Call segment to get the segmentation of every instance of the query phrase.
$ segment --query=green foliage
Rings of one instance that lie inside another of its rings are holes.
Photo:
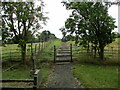
[[[74,41],[75,40],[75,36],[70,35],[66,35],[63,39],[62,37],[62,41]]]
[[[5,32],[9,33],[8,34],[12,33],[13,34],[12,39],[13,37],[14,42],[19,43],[19,44],[21,47],[22,51],[21,54],[22,52],[22,57],[23,63],[25,63],[24,60],[25,62],[26,48],[26,42],[30,42],[33,38],[33,34],[37,32],[41,27],[40,22],[41,24],[41,21],[45,23],[45,22],[47,18],[43,16],[43,13],[40,8],[43,6],[35,6],[35,3],[33,2],[2,2],[2,20],[4,28],[3,30],[7,30]],[[3,37],[6,38],[5,34],[4,33]],[[6,29],[7,28],[9,29]]]
[[[61,27],[59,30],[61,31],[63,36],[62,41],[66,41],[65,38],[65,37],[67,33],[65,27]]]
[[[68,10],[72,10],[72,15],[66,20],[65,24],[66,32],[73,34],[74,32],[76,35],[76,42],[79,43],[81,44],[79,45],[89,45],[89,43],[91,43],[95,46],[94,47],[98,48],[100,52],[99,53],[101,59],[103,59],[104,55],[104,48],[107,44],[111,43],[114,39],[114,34],[112,33],[112,29],[113,31],[115,27],[116,29],[115,23],[115,19],[108,15],[108,10],[109,4],[106,4],[102,2],[68,2],[64,2],[64,4]]]
[[[43,16],[40,8],[42,7],[40,6],[35,7],[33,2],[3,2],[2,4],[2,8],[3,14],[2,12],[3,19],[2,17],[3,27],[4,25],[3,30],[4,28],[3,33],[4,31],[9,34],[12,33],[15,41],[19,41],[21,39],[27,41],[29,41],[34,33],[40,28],[41,28],[40,24],[41,23],[37,21],[45,21],[45,19],[43,20],[44,17]],[[3,34],[3,41],[4,39],[5,38],[9,36],[7,34],[7,36]]]
[[[39,33],[36,35],[38,39],[38,41],[43,41],[47,42],[47,41],[56,39],[57,37],[49,31],[45,30],[41,33]]]

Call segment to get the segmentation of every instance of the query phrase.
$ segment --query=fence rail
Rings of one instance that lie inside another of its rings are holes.
[[[17,48],[18,49],[4,49],[6,48],[2,49],[2,53],[0,53],[1,57],[2,55],[2,60],[3,62],[8,60],[21,59],[21,49]],[[35,54],[39,52],[42,52],[43,50],[46,46],[48,42],[43,42],[45,43],[33,43],[34,45],[34,47],[32,47],[33,50],[32,50]],[[26,53],[26,58],[30,58],[31,54],[31,49],[30,45],[28,48],[27,46]]]
[[[112,57],[113,55],[113,57],[120,54],[120,50],[119,49],[120,47],[114,47],[110,48],[112,47],[108,47],[104,49],[104,53],[105,57]],[[93,50],[90,48],[89,52],[86,51],[88,50],[84,48],[80,48],[77,46],[73,46],[73,55],[82,55],[87,53],[91,53],[91,55],[94,55],[94,50]],[[98,49],[96,52],[96,56],[100,55],[98,53]]]

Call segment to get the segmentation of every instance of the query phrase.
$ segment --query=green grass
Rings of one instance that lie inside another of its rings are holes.
[[[68,43],[72,43],[73,45],[73,50],[79,50],[81,51],[73,51],[73,56],[76,57],[76,61],[74,61],[72,72],[75,78],[76,77],[78,79],[83,86],[83,87],[88,88],[118,88],[118,52],[117,50],[119,49],[118,46],[119,48],[118,41],[118,37],[115,41],[105,47],[106,50],[109,50],[107,51],[105,51],[105,60],[103,61],[101,61],[98,57],[96,58],[91,57],[91,55],[86,53],[86,50],[82,50],[80,49],[85,49],[82,46],[78,47],[76,47],[73,41],[69,41]],[[112,53],[117,53],[112,55],[111,48],[112,47],[114,48],[112,49],[117,51],[112,51],[114,52]],[[76,54],[74,53],[79,53],[77,52],[81,52],[80,54]],[[83,52],[85,53],[82,53]]]
[[[3,73],[3,79],[22,79],[20,78],[24,79],[27,78],[25,79],[30,78],[29,75],[31,69],[29,69],[33,67],[31,66],[32,64],[30,63],[33,63],[28,60],[27,61],[27,65],[28,63],[27,67],[29,68],[25,68],[21,66],[17,66],[17,68],[13,69],[10,70]],[[60,40],[54,40],[56,41],[52,41],[51,43],[46,42],[47,47],[45,47],[45,50],[44,48],[42,52],[46,52],[42,54],[45,54],[43,55],[40,53],[39,52],[38,59],[36,59],[36,62],[37,68],[41,68],[38,66],[42,66],[40,65],[44,66],[39,62],[39,60],[43,60],[44,57],[44,60],[51,58],[54,58],[50,55],[46,53],[53,51],[51,50],[53,50],[53,46],[56,45],[58,48],[60,46],[61,42]],[[45,70],[43,67],[43,77],[44,75],[46,79],[46,76],[47,78],[46,73],[49,72],[50,68],[48,67],[45,67]],[[7,63],[3,64],[6,66],[4,67],[3,71],[14,64],[16,63],[14,63],[9,65],[9,63],[5,64]],[[15,43],[13,46],[17,46]],[[7,45],[6,48],[8,48]],[[42,58],[43,59],[40,58],[41,56]],[[46,66],[46,64],[44,65]],[[27,45],[28,47],[28,44]],[[35,44],[34,45],[35,47]]]
[[[46,83],[51,72],[51,64],[49,63],[42,63],[41,66],[42,76],[42,80],[40,88],[41,87],[45,87],[45,83]]]
[[[85,88],[118,88],[118,68],[115,66],[104,66],[100,65],[86,64],[75,64],[74,67],[73,71],[73,75],[78,79]]]
[[[47,62],[39,63],[39,61],[44,60],[49,60],[47,61],[53,60],[53,58],[54,52],[53,54],[54,49],[53,48],[55,44],[56,48],[59,48],[60,44],[61,46],[61,41],[60,40],[56,40],[54,41],[53,41],[47,44],[50,44],[48,45],[47,46],[44,50],[42,54],[41,52],[40,54],[36,63],[37,63],[37,68],[40,68],[42,71],[42,82],[41,87],[45,87],[45,83],[46,83],[51,72],[52,62]]]
[[[54,56],[54,46],[55,44],[56,48],[59,48],[60,44],[61,46],[61,41],[60,40],[56,40],[48,43],[50,45],[46,46],[46,47],[43,52],[43,53],[40,54],[39,59],[42,60],[53,60]]]
[[[44,86],[47,81],[49,76],[51,72],[52,62],[46,62],[40,63],[40,60],[53,60],[53,54],[54,56],[53,49],[54,45],[55,45],[57,49],[61,44],[61,41],[60,40],[56,40],[51,42],[46,42],[46,47],[39,53],[37,57],[38,57],[36,60],[36,65],[38,70],[39,68],[42,72],[42,80],[41,87],[46,87]],[[25,67],[20,64],[21,65],[17,66],[14,68],[3,73],[2,74],[3,77],[1,78],[6,79],[29,79],[34,78],[30,76],[30,71],[32,68],[31,64],[32,62],[31,63],[28,59],[27,62],[28,65]],[[8,61],[7,64],[5,62],[4,66],[5,65],[7,66],[3,69],[4,71],[7,67],[8,66],[9,68],[12,64],[9,65],[6,65],[9,64]],[[17,45],[15,44],[14,44],[10,46],[9,44],[9,47],[13,47],[17,48]],[[8,50],[8,46],[7,46],[2,49],[7,50]],[[27,48],[28,49],[31,47],[28,47],[30,44],[27,44]],[[32,47],[35,47],[35,43],[34,46]],[[30,52],[29,49],[28,52]],[[5,51],[8,52],[10,51]]]
[[[20,61],[21,57],[21,48],[17,46],[19,45],[17,44],[6,44],[4,48],[4,46],[0,46],[1,51],[2,50],[1,54],[2,52],[2,62],[6,62],[6,61],[19,59]],[[27,42],[26,49],[26,54],[27,60],[30,59],[29,56],[31,53],[30,54],[31,49],[30,45],[32,44],[28,43]],[[37,43],[33,43],[33,47],[32,45],[33,49],[34,52],[35,50],[35,45],[37,45],[37,51],[38,49],[39,44],[40,44],[40,48],[42,45],[42,43]],[[44,42],[46,44],[49,42]]]
[[[24,67],[23,65],[18,65],[18,66],[11,69],[7,71],[2,73],[2,78],[5,79],[31,79],[33,77],[30,77],[30,70],[32,70],[28,67]]]

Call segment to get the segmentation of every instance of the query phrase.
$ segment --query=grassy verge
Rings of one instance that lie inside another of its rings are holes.
[[[41,65],[42,77],[42,81],[40,86],[41,88],[45,87],[45,83],[46,83],[51,72],[51,64],[49,63],[42,63]]]
[[[100,61],[91,57],[87,55],[83,55],[85,56],[79,56],[73,66],[73,74],[82,84],[85,88],[117,88],[118,86],[118,64],[115,63],[111,61],[112,62],[104,61]]]
[[[30,71],[32,68],[32,63],[29,59],[29,61],[27,61],[27,66],[23,67],[25,66],[21,65],[21,64],[7,71],[6,71],[3,73],[2,74],[3,77],[1,78],[6,79],[27,79],[31,78],[30,75]],[[40,61],[41,59],[42,58],[38,58],[36,62],[37,66],[37,68],[41,68],[39,67],[43,68],[43,80],[46,78],[48,74],[47,74],[50,70],[49,71],[50,67],[49,69],[50,63],[48,66],[47,63],[42,64],[44,63],[40,63],[39,59]],[[57,40],[55,41],[54,41],[47,45],[47,47],[41,52],[46,52],[44,53],[48,52],[51,52],[51,49],[54,44],[58,46],[60,45],[61,41]],[[5,70],[14,64],[16,63],[13,63],[9,65],[9,61],[6,65],[6,63],[3,65],[5,65],[3,69],[2,68],[3,72]],[[49,55],[44,54],[44,55],[39,54],[38,56],[39,56],[43,58],[44,57],[48,59],[51,58],[51,55],[47,54]]]
[[[46,61],[52,61],[53,59],[53,54],[54,56],[53,49],[53,48],[55,44],[56,48],[59,48],[60,44],[61,46],[61,41],[60,40],[57,40],[53,41],[47,44],[50,44],[48,45],[47,46],[44,50],[42,54],[41,52],[40,54],[37,61],[37,68],[40,68],[42,72],[42,80],[41,87],[45,87],[45,85],[51,72],[51,68],[53,63],[51,62],[42,62],[40,63],[41,60]]]
[[[105,57],[107,58],[103,61],[100,61],[99,58],[94,58],[89,55],[90,54],[85,53],[81,53],[79,54],[73,54],[77,59],[78,60],[74,61],[73,66],[72,72],[73,72],[74,77],[76,77],[80,83],[84,86],[82,87],[89,88],[118,88],[118,57],[111,57],[113,58]],[[73,47],[73,50],[82,49],[82,47]],[[110,44],[110,46],[113,45],[115,44]],[[75,53],[75,51],[72,52]],[[72,43],[74,44],[73,41]],[[115,43],[114,41],[113,43]]]
[[[73,74],[76,78],[77,76],[77,78],[82,84],[85,88],[118,88],[118,76],[117,67],[115,66],[102,66],[98,65],[86,64],[76,64],[74,65]]]
[[[31,75],[30,77],[30,72],[31,68],[30,67],[26,67],[22,65],[18,65],[16,66],[13,68],[12,68],[9,70],[2,73],[2,79],[32,79]]]

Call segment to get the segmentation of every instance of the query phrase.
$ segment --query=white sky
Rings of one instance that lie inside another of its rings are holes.
[[[49,12],[47,15],[48,18],[49,16],[49,19],[46,26],[45,26],[42,28],[44,29],[39,31],[42,32],[44,30],[49,30],[50,32],[55,34],[58,38],[62,38],[62,34],[59,29],[63,26],[64,26],[66,20],[69,16],[71,12],[71,11],[66,10],[65,6],[62,6],[64,5],[60,2],[63,0],[44,0],[44,2],[46,5],[44,8],[45,11]],[[116,26],[118,26],[118,6],[113,5],[109,10],[109,13],[112,17],[116,19]],[[116,28],[115,31],[116,32],[119,30]]]

